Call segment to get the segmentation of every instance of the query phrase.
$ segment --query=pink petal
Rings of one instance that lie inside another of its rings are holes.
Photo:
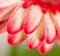
[[[36,6],[31,6],[31,7],[28,13],[24,23],[24,29],[25,33],[31,33],[36,30],[36,29],[39,25],[41,22],[43,15],[41,10],[40,7],[35,5]]]
[[[7,21],[9,20],[5,20],[5,21],[0,22],[0,33],[2,33],[6,31],[7,25]]]
[[[28,35],[27,44],[30,49],[35,49],[39,44],[39,39],[32,34],[30,35]]]
[[[8,43],[12,45],[16,45],[20,43],[25,40],[27,36],[25,34],[23,31],[23,30],[15,34],[9,34],[8,37]]]
[[[44,17],[45,21],[44,19],[45,23],[45,36],[47,43],[51,43],[55,40],[56,36],[56,32],[55,27],[53,21],[52,21],[50,16],[48,12],[47,12]]]
[[[28,36],[27,40],[27,44],[30,49],[34,49],[39,45],[41,37],[42,37],[44,31],[43,22],[44,24],[43,20],[42,22],[39,26],[32,34],[28,34],[27,38]]]
[[[6,20],[8,17],[9,19],[9,17],[16,6],[17,5],[14,5],[7,8],[3,8],[5,9],[0,10],[0,22]]]
[[[42,41],[38,47],[38,49],[40,53],[45,54],[49,52],[53,47],[54,46],[54,42],[50,44],[46,43],[46,41]]]
[[[56,14],[52,14],[53,19],[57,30],[57,32],[60,36],[60,12],[56,12]]]
[[[9,20],[8,23],[7,29],[9,33],[15,33],[22,29],[23,21],[25,16],[24,12],[25,14],[25,10],[21,7],[22,8],[19,7],[17,8],[16,8],[12,15],[11,15]]]
[[[20,2],[20,0],[0,0],[0,8],[5,8],[15,4]]]

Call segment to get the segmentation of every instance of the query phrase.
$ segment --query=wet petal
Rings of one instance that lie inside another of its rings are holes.
[[[28,13],[24,23],[24,29],[25,33],[30,33],[34,31],[35,31],[35,30],[39,25],[41,22],[43,15],[41,10],[39,6],[31,6],[31,7]],[[36,10],[37,10],[37,11],[36,12]]]
[[[8,37],[8,43],[12,45],[16,45],[20,43],[25,40],[27,36],[26,35],[23,31],[22,29],[21,31],[15,34],[9,34]]]
[[[55,25],[54,27],[53,21],[52,21],[50,16],[48,12],[47,12],[44,17],[45,21],[44,19],[45,23],[44,22],[45,26],[45,36],[47,43],[51,43],[55,40],[56,36]]]
[[[49,52],[53,47],[54,46],[54,42],[50,44],[46,43],[46,41],[42,41],[39,46],[38,49],[40,53],[45,54]]]
[[[19,7],[15,9],[15,10],[10,17],[10,20],[9,18],[7,29],[9,33],[15,33],[22,29],[23,22],[25,15],[25,9],[21,8],[23,7]]]
[[[34,49],[39,45],[41,37],[42,37],[44,31],[43,20],[42,22],[38,28],[31,34],[28,34],[27,43],[27,44],[30,49]]]
[[[5,20],[5,21],[0,22],[0,33],[2,33],[6,31],[7,25],[7,21],[9,20]]]

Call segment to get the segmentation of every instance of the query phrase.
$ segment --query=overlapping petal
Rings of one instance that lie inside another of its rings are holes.
[[[8,37],[8,43],[10,43],[12,45],[16,45],[20,43],[25,40],[27,36],[22,29],[21,31],[15,34],[9,34]]]
[[[44,30],[44,21],[42,20],[41,24],[39,26],[33,33],[29,34],[28,34],[27,38],[28,36],[27,40],[27,44],[30,49],[34,49],[37,48],[40,42],[41,37],[43,36]]]
[[[38,49],[41,54],[45,54],[49,52],[53,47],[54,46],[54,42],[53,42],[50,44],[49,44],[45,42],[47,41],[43,40],[38,47]]]
[[[0,3],[0,9],[3,8],[5,8],[13,5],[20,2],[20,0],[1,0]]]
[[[24,9],[21,7],[17,7],[10,17],[8,23],[7,29],[9,33],[15,33],[21,30],[23,25],[23,22],[26,14],[25,11],[26,13],[25,9]]]
[[[0,33],[2,33],[6,31],[7,27],[7,23],[8,19],[7,20],[0,22]]]
[[[55,25],[55,26],[57,30],[58,35],[60,36],[60,13],[58,12],[55,13],[57,14],[52,14],[52,17],[54,21]]]
[[[28,13],[24,23],[24,29],[25,33],[31,33],[36,30],[39,25],[40,24],[42,20],[43,14],[39,6],[36,6],[32,5]],[[37,10],[37,11],[36,12],[36,10]]]
[[[7,8],[1,9],[2,11],[0,13],[0,22],[6,20],[7,18],[8,20],[13,10],[15,9],[16,5],[12,5],[14,6],[11,6]]]
[[[56,36],[56,32],[55,27],[52,20],[51,19],[51,18],[48,12],[47,12],[44,17],[44,23],[45,21],[44,25],[45,24],[44,28],[45,27],[44,31],[45,29],[45,38],[47,42],[47,43],[51,43],[55,40]]]
[[[60,4],[58,3],[58,5],[57,7],[57,3],[58,1],[59,3],[59,0],[57,0],[57,2],[50,0],[51,1],[44,1],[46,0],[41,1],[35,0],[1,0],[0,3],[0,33],[6,31],[7,28],[8,34],[8,39],[7,39],[10,44],[12,45],[16,45],[22,42],[23,41],[27,38],[27,44],[30,49],[33,49],[38,48],[39,52],[42,53],[47,53],[51,50],[54,45],[54,44],[56,38],[56,34],[57,36],[58,45],[60,45],[60,20],[59,16],[60,18],[60,14],[58,11],[57,13],[57,9],[59,12],[60,8],[58,8]],[[56,9],[55,7],[53,6],[56,6]],[[53,9],[55,8],[55,10]],[[54,3],[56,4],[53,4]],[[54,13],[51,13],[52,12]]]

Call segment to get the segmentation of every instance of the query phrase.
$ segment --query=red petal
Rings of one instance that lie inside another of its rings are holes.
[[[30,0],[25,0],[25,1],[22,6],[24,7],[22,8],[28,8],[32,3],[32,1]]]
[[[51,43],[55,40],[56,36],[56,32],[55,27],[53,21],[52,21],[50,16],[48,12],[47,12],[44,17],[45,21],[44,19],[45,23],[45,36],[47,43]]]
[[[8,24],[7,29],[9,33],[15,33],[22,29],[22,28],[24,17],[25,16],[24,13],[25,10],[22,8],[18,7],[18,9],[17,7],[11,16],[8,22]]]
[[[36,29],[39,25],[41,23],[42,17],[43,15],[41,10],[40,7],[35,5],[36,6],[31,6],[31,7],[28,14],[27,15],[27,16],[24,23],[24,29],[25,33],[30,33],[36,30]]]
[[[38,49],[40,53],[45,54],[49,52],[53,47],[54,46],[54,42],[50,44],[46,43],[46,41],[42,41],[39,46]]]
[[[9,34],[8,37],[8,43],[12,45],[16,45],[20,43],[27,38],[26,37],[26,36],[24,32],[22,31],[19,32],[15,34]]]

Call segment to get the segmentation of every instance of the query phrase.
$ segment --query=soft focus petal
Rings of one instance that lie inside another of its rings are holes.
[[[39,46],[38,49],[40,53],[45,54],[49,52],[53,47],[54,46],[54,42],[50,44],[46,43],[46,41],[42,41]]]
[[[40,25],[37,29],[38,30],[36,30],[31,34],[29,34],[27,40],[27,44],[30,49],[34,49],[39,45],[41,37],[42,37],[44,30],[44,25],[43,24],[44,22],[42,20],[42,23]]]
[[[2,9],[2,11],[0,11],[0,22],[6,20],[8,17],[9,19],[9,17],[14,9],[15,9],[16,5],[12,5],[14,6],[11,6],[7,8]]]
[[[0,22],[0,33],[5,32],[7,27],[7,21],[9,20],[5,20],[5,21]]]
[[[22,29],[21,31],[15,34],[9,34],[8,37],[8,43],[12,45],[16,45],[20,43],[24,40],[25,40],[27,36],[26,35],[23,31]]]
[[[54,27],[53,21],[52,21],[50,16],[48,12],[47,12],[44,17],[45,24],[44,22],[45,26],[44,25],[45,29],[45,36],[47,43],[51,43],[55,40],[56,36],[55,25]]]
[[[56,12],[56,14],[52,14],[53,19],[57,30],[58,35],[60,36],[60,12]]]
[[[20,0],[0,0],[0,9],[3,8],[5,8],[15,4],[20,2]]]
[[[22,27],[25,16],[26,13],[24,12],[26,12],[25,9],[24,9],[21,7],[17,7],[13,13],[10,17],[10,20],[9,18],[7,29],[9,33],[15,33],[22,29]]]
[[[57,37],[57,43],[59,47],[60,45],[60,37]]]
[[[59,36],[57,32],[57,38],[56,38],[58,46],[60,46],[60,33]]]
[[[27,40],[27,44],[30,49],[35,49],[39,44],[39,39],[35,36],[33,35],[35,34],[30,34],[32,35],[29,35]]]
[[[42,20],[43,15],[41,10],[40,7],[35,5],[36,6],[31,6],[31,7],[28,13],[24,23],[24,29],[25,33],[30,33],[34,31],[36,31],[34,30],[38,27]]]
[[[25,1],[22,6],[24,7],[22,8],[28,8],[32,3],[32,1],[30,0],[23,0]]]

